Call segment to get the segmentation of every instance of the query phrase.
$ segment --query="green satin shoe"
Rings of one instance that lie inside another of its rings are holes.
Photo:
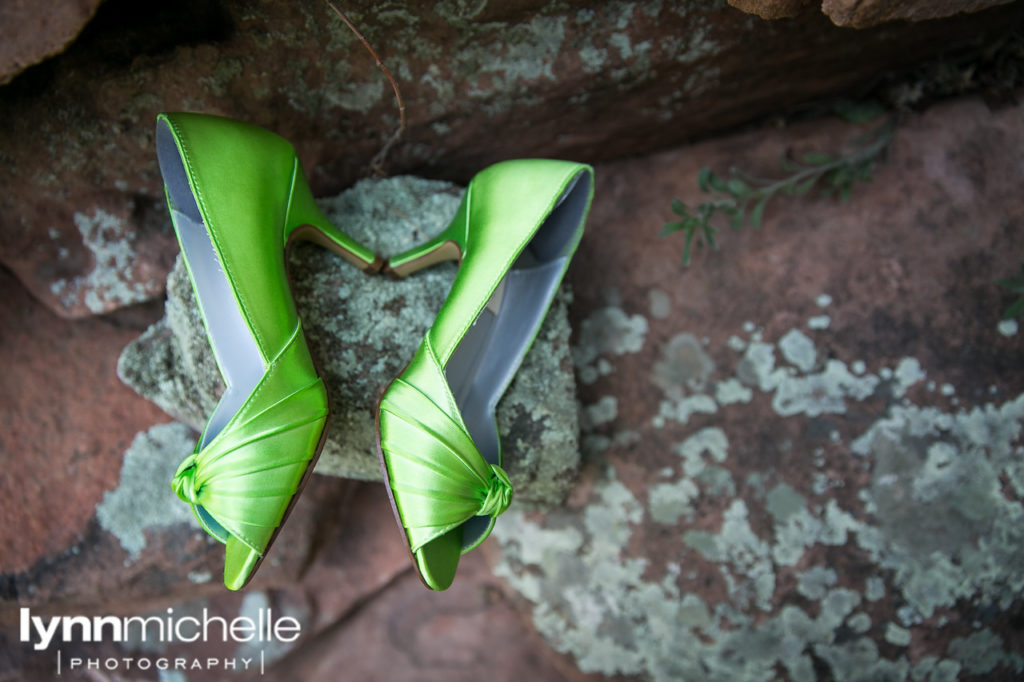
[[[307,239],[330,249],[361,269],[376,272],[382,262],[375,254],[335,228],[317,208],[292,145],[269,131],[230,119],[196,114],[171,113],[158,116],[156,139],[159,161],[172,221],[216,360],[226,387],[195,448],[181,464],[171,483],[179,497],[190,505],[201,527],[225,545],[224,583],[230,589],[240,589],[252,578],[311,472],[326,435],[329,398],[311,358],[287,281],[285,251],[291,239]]]
[[[514,491],[501,463],[502,455],[494,409],[530,347],[580,239],[593,193],[593,170],[587,165],[553,160],[515,160],[494,165],[474,176],[450,225],[438,237],[388,260],[385,272],[398,279],[446,259],[461,261],[448,297],[410,363],[383,393],[377,415],[378,452],[395,515],[424,584],[435,590],[446,590],[454,579],[460,555],[478,546],[489,535],[496,519],[508,507]]]

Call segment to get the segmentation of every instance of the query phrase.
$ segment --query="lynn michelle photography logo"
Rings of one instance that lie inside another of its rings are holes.
[[[258,670],[263,674],[265,661],[263,646],[273,643],[291,643],[301,635],[301,624],[290,616],[276,616],[271,608],[261,608],[252,616],[241,615],[231,619],[209,614],[205,607],[198,615],[176,615],[173,608],[167,608],[165,614],[144,616],[60,616],[44,617],[32,614],[30,608],[22,607],[20,611],[19,628],[20,641],[29,644],[37,651],[55,650],[57,674],[73,670],[96,670],[124,672],[151,670],[222,670],[235,671]],[[249,646],[240,649],[251,653],[224,657],[198,657],[155,655],[146,654],[93,657],[81,654],[82,647],[75,647],[75,655],[65,656],[61,646],[78,642],[87,643],[103,642],[163,644],[205,642],[230,642]]]

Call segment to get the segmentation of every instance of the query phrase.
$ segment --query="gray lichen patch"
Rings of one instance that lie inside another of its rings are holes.
[[[630,462],[630,492],[618,480],[614,462],[598,480],[585,506],[529,520],[520,516],[496,534],[504,554],[496,570],[533,603],[534,624],[555,649],[573,654],[584,671],[641,676],[653,680],[700,679],[718,680],[777,679],[783,673],[794,680],[954,680],[959,675],[1020,674],[1024,667],[1015,645],[991,630],[959,621],[953,608],[986,613],[1014,608],[1024,590],[1024,504],[1024,450],[1019,445],[1024,416],[1024,397],[958,412],[913,404],[906,395],[928,374],[915,358],[889,361],[894,369],[871,375],[865,361],[820,360],[812,333],[784,334],[786,348],[749,324],[749,342],[735,339],[725,347],[739,353],[732,377],[720,366],[708,372],[707,386],[731,386],[725,392],[693,393],[682,378],[666,384],[677,388],[683,399],[661,401],[654,422],[692,415],[697,404],[723,416],[722,423],[685,434],[675,448],[681,463],[654,471],[642,482]],[[740,458],[731,452],[735,420],[764,419],[766,403],[779,421],[808,431],[811,418],[830,415],[805,466],[817,468],[816,476],[798,475],[773,460],[733,481]],[[655,552],[637,555],[635,538],[643,523],[644,538],[658,537]],[[715,400],[738,386],[751,393],[748,401]],[[676,346],[711,354],[694,338],[684,338]],[[886,410],[865,422],[864,409],[880,405]],[[551,547],[578,546],[576,556],[563,556]],[[634,501],[646,495],[646,514],[638,517]],[[855,414],[846,414],[850,403],[872,399]],[[857,574],[849,566],[872,567]],[[940,397],[921,390],[921,399]]]
[[[802,376],[792,377],[776,374],[775,380],[777,387],[772,400],[772,406],[779,415],[786,416],[804,414],[809,417],[813,417],[828,413],[845,413],[847,400],[863,400],[872,395],[878,383],[878,378],[872,375],[858,376],[851,373],[844,363],[837,360],[829,360],[822,372]]]
[[[926,375],[919,362],[916,358],[902,358],[893,373],[893,395],[898,398],[904,396],[908,388],[925,379]]]
[[[911,631],[893,623],[889,623],[886,627],[884,638],[888,642],[896,646],[905,647],[911,643],[912,639],[912,635]]]
[[[838,579],[836,572],[832,569],[820,566],[811,568],[798,574],[798,580],[797,591],[806,598],[816,601],[823,600],[829,589],[835,585]]]
[[[1019,654],[1007,654],[1003,649],[1003,639],[989,629],[985,628],[967,637],[954,639],[949,646],[949,656],[958,661],[968,673],[975,675],[989,674],[998,667],[1006,666],[1018,673],[1024,669],[1024,662]]]
[[[652,519],[658,523],[674,525],[682,518],[688,521],[693,519],[695,511],[693,503],[699,496],[700,492],[697,486],[691,479],[681,479],[673,483],[659,483],[652,486],[649,490],[649,512]]]
[[[118,487],[106,493],[96,508],[96,517],[101,527],[113,534],[128,553],[130,560],[135,559],[147,545],[145,531],[190,522],[192,516],[188,506],[180,503],[169,484],[182,458],[192,452],[196,437],[195,433],[182,423],[159,424],[137,435],[125,453]]]
[[[894,407],[889,416],[877,422],[851,446],[856,453],[873,457],[874,465],[872,484],[865,492],[868,508],[880,523],[874,532],[858,534],[858,542],[882,568],[894,571],[895,582],[908,606],[921,617],[930,618],[938,608],[951,607],[960,599],[973,599],[1007,608],[1024,590],[1024,576],[1018,568],[1024,564],[1024,509],[1018,499],[1008,499],[1001,491],[1001,477],[1013,478],[1020,465],[1016,444],[1024,417],[1024,395],[999,407],[992,405],[950,415],[935,408]]]
[[[593,383],[603,374],[610,373],[614,367],[607,362],[609,357],[638,352],[643,347],[649,327],[646,319],[638,314],[628,315],[620,307],[609,306],[596,311],[583,321],[578,332],[578,340],[572,350],[572,357],[582,383]]]
[[[775,573],[771,558],[771,546],[758,537],[750,527],[748,507],[743,500],[734,500],[724,514],[721,530],[718,534],[711,534],[701,531],[687,531],[683,536],[684,544],[699,551],[705,558],[716,563],[727,583],[729,595],[736,606],[745,611],[752,601],[761,610],[770,610],[772,596],[775,590]]]
[[[614,396],[604,396],[594,404],[585,407],[583,411],[583,420],[581,424],[581,430],[587,431],[611,421],[615,419],[617,415],[617,398]]]
[[[658,319],[664,319],[668,317],[671,311],[671,299],[665,292],[659,289],[651,289],[648,294],[649,298],[649,306],[651,317]]]
[[[780,483],[767,493],[766,508],[776,523],[783,524],[792,516],[801,512],[806,507],[806,499],[786,483]]]
[[[58,279],[51,284],[51,291],[69,309],[83,303],[93,313],[101,313],[119,307],[152,299],[160,290],[163,282],[148,276],[145,267],[141,266],[136,251],[137,233],[129,222],[100,208],[96,208],[89,212],[76,212],[73,217],[74,223],[93,262],[92,269],[70,280]]]
[[[753,396],[753,392],[745,386],[736,378],[731,378],[717,384],[716,388],[715,397],[716,402],[723,406],[735,403],[749,403]]]
[[[715,363],[705,350],[699,340],[693,334],[683,333],[672,337],[661,349],[661,358],[654,366],[652,374],[652,382],[664,391],[667,397],[674,400],[680,400],[689,392],[699,392],[703,390],[715,368]]]
[[[373,413],[380,393],[396,377],[412,357],[449,292],[457,269],[451,262],[423,270],[399,282],[363,274],[333,254],[310,244],[299,244],[291,249],[289,260],[292,289],[310,351],[329,391],[332,411],[329,433],[315,471],[319,473],[376,481],[382,477],[376,451]],[[497,417],[505,464],[516,490],[516,502],[534,505],[555,505],[565,497],[579,467],[578,427],[567,308],[571,296],[565,288],[556,297],[523,364],[497,407]],[[179,260],[168,280],[167,316],[125,349],[119,362],[119,376],[141,394],[197,429],[202,427],[224,389],[184,267]],[[340,195],[318,202],[328,218],[352,237],[384,255],[396,254],[442,231],[457,210],[463,190],[450,184],[406,176],[379,180],[364,180]]]
[[[820,315],[808,318],[807,323],[808,328],[812,330],[823,330],[829,328],[831,321],[831,317],[828,315]]]
[[[780,340],[778,346],[784,358],[790,363],[804,372],[808,372],[814,367],[816,359],[816,350],[814,344],[807,336],[797,329],[793,329],[786,333]]]
[[[495,571],[534,604],[533,623],[557,650],[573,654],[582,671],[643,676],[656,681],[686,679],[731,680],[772,679],[780,665],[794,679],[816,680],[808,650],[842,668],[859,663],[869,673],[907,664],[883,659],[869,647],[851,649],[835,643],[835,632],[863,600],[856,592],[830,586],[833,581],[827,571],[821,571],[811,591],[820,598],[820,614],[815,618],[791,604],[776,609],[769,602],[775,583],[770,543],[758,538],[749,525],[746,506],[738,499],[728,510],[719,534],[691,532],[682,537],[684,544],[717,563],[728,586],[730,601],[711,605],[696,594],[679,589],[681,566],[669,562],[661,575],[651,573],[646,559],[627,556],[623,551],[641,519],[635,499],[610,470],[598,482],[588,505],[577,515],[562,510],[545,521],[531,520],[512,510],[507,522],[494,529],[504,554]],[[756,621],[745,612],[744,604],[769,612]]]
[[[689,437],[676,448],[676,452],[683,458],[683,467],[687,476],[696,476],[702,472],[707,465],[705,455],[715,462],[724,462],[727,456],[728,446],[728,440],[724,431],[718,427],[707,427],[698,431]]]

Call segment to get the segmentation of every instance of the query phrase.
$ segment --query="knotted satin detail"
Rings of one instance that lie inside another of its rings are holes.
[[[184,502],[194,505],[199,504],[198,497],[199,493],[195,483],[195,477],[197,469],[196,460],[196,455],[192,454],[185,458],[181,463],[172,480],[172,486],[178,497]]]
[[[222,543],[230,535],[256,552],[263,552],[281,521],[317,449],[327,419],[327,398],[323,384],[312,368],[305,345],[297,329],[289,343],[269,365],[266,373],[242,407],[215,436],[198,451],[184,458],[170,482],[178,497],[191,506],[200,525]]]
[[[442,371],[431,355],[431,370],[436,380],[433,387],[425,389],[400,377],[389,388],[380,406],[380,442],[393,498],[413,552],[477,516],[497,517],[507,509],[513,497],[513,489],[506,472],[498,465],[489,463],[480,452],[458,414]],[[430,393],[442,393],[436,398]]]
[[[513,489],[507,473],[499,465],[491,465],[492,471],[492,476],[489,483],[486,497],[481,505],[478,515],[485,516],[498,517],[508,508],[513,496]]]

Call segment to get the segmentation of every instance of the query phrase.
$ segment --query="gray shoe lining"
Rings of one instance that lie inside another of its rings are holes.
[[[190,187],[184,166],[171,131],[165,122],[160,121],[157,132],[157,149],[160,168],[170,201],[172,217],[180,238],[182,254],[188,265],[197,301],[206,327],[208,338],[226,386],[224,393],[208,421],[200,448],[213,439],[239,410],[265,373],[266,368],[255,339],[241,312]]]
[[[469,433],[483,456],[492,464],[499,463],[500,450],[495,413],[496,405],[518,369],[543,319],[560,283],[574,238],[581,225],[590,192],[590,175],[581,171],[561,196],[558,203],[497,288],[492,298],[460,342],[447,363],[445,373]],[[490,524],[489,517],[475,517],[462,526],[464,548],[473,545]]]

